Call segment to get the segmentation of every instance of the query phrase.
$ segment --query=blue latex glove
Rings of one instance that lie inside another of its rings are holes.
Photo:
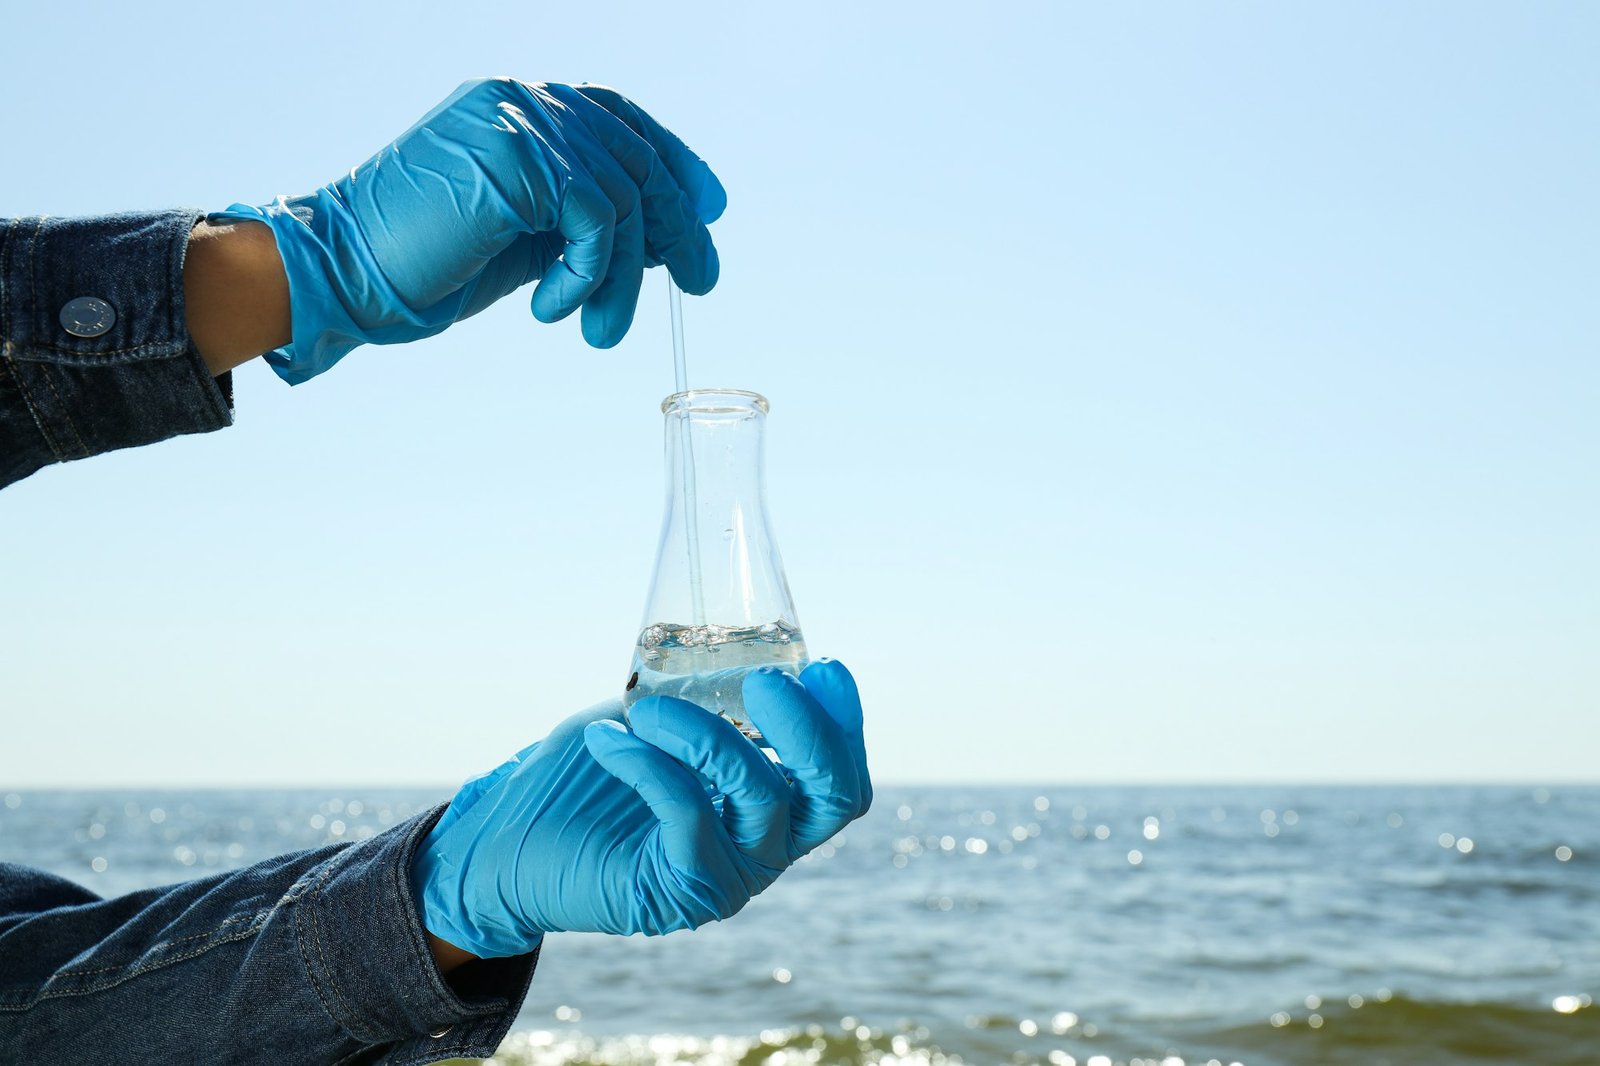
[[[778,766],[723,718],[683,700],[665,697],[642,698],[630,708],[631,731],[623,725],[620,701],[578,714],[494,771],[464,784],[420,848],[411,872],[428,931],[481,958],[529,952],[545,933],[563,930],[661,934],[732,916],[800,856],[821,844],[867,810],[871,800],[859,697],[851,674],[838,662],[823,660],[809,665],[798,680],[773,668],[750,674],[743,685],[746,710],[781,760]],[[720,814],[697,773],[712,782],[723,796]]]
[[[582,335],[601,349],[617,344],[630,327],[645,267],[665,263],[683,291],[702,295],[718,280],[718,259],[706,227],[726,208],[725,192],[710,168],[669,131],[614,90],[598,86],[532,85],[502,77],[468,82],[377,155],[316,192],[258,207],[236,204],[210,218],[265,221],[274,231],[289,281],[293,343],[265,357],[284,380],[296,385],[324,371],[360,343],[400,343],[435,334],[537,278],[531,313],[542,322],[555,322],[583,306]]]

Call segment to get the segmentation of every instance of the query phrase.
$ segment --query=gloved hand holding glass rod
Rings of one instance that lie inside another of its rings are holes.
[[[856,683],[840,663],[822,659],[796,677],[768,668],[744,679],[744,709],[771,749],[770,757],[725,719],[683,699],[654,696],[590,708],[459,790],[451,802],[368,840],[280,856],[245,869],[109,900],[28,865],[0,865],[0,1061],[75,1061],[90,1030],[101,1062],[377,1061],[409,1063],[491,1055],[516,1015],[547,932],[667,933],[730,917],[792,864],[867,810],[872,798]],[[645,111],[612,89],[491,79],[467,82],[373,156],[313,192],[210,212],[182,209],[89,218],[11,218],[0,231],[0,487],[55,463],[232,424],[232,368],[260,355],[291,385],[323,373],[358,346],[401,343],[435,334],[532,282],[531,317],[549,323],[580,311],[584,340],[601,349],[617,344],[631,325],[645,269],[663,264],[686,293],[704,294],[716,284],[720,265],[708,228],[726,208],[725,190],[705,162]]]

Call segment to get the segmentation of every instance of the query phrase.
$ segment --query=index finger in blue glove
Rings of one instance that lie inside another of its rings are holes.
[[[615,346],[627,332],[633,321],[645,266],[645,239],[639,190],[626,171],[597,147],[595,157],[590,160],[590,171],[611,202],[616,216],[610,259],[601,283],[583,304],[582,331],[585,339],[591,346],[604,349]]]
[[[789,853],[789,818],[791,794],[787,785],[772,762],[729,721],[690,702],[672,697],[645,697],[629,709],[629,721],[635,735],[703,774],[724,796],[722,818],[735,847],[770,870],[774,877],[797,857]]]
[[[616,213],[611,201],[591,176],[576,170],[564,188],[556,226],[565,241],[562,257],[538,283],[531,298],[531,312],[540,322],[553,323],[569,315],[591,296],[604,278],[611,256]]]
[[[612,113],[648,142],[665,163],[677,183],[688,195],[703,223],[709,224],[716,221],[726,209],[727,199],[725,190],[710,167],[680,139],[646,112],[616,90],[600,85],[585,84],[576,87],[578,92]]]
[[[826,841],[851,820],[862,805],[857,763],[842,728],[796,678],[773,668],[763,668],[747,675],[743,684],[744,709],[793,777],[795,793],[791,818],[792,841],[803,855]]]
[[[585,726],[584,741],[595,761],[610,774],[634,789],[659,821],[661,852],[673,876],[670,881],[680,897],[674,902],[692,912],[709,911],[713,913],[696,924],[733,914],[760,888],[748,882],[734,846],[700,782],[684,765],[613,721],[597,721]]]

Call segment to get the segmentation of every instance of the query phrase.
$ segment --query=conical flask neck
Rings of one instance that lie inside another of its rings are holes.
[[[714,524],[720,514],[735,521],[733,536],[743,527],[747,529],[752,512],[764,511],[764,436],[766,404],[758,395],[747,401],[739,393],[681,393],[664,403],[666,476],[669,508],[677,502],[686,518],[702,514]]]
[[[660,548],[645,625],[659,623],[748,627],[780,622],[797,625],[766,507],[763,462],[766,400],[757,394],[730,390],[698,390],[669,397],[662,405],[665,418],[666,510]]]

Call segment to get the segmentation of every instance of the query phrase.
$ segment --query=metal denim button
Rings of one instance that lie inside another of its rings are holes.
[[[101,336],[110,330],[116,321],[116,311],[107,301],[96,297],[79,297],[71,300],[60,309],[59,322],[68,333],[81,338],[92,338]]]
[[[453,1027],[453,1025],[446,1025],[429,1032],[429,1036],[434,1039],[439,1039],[447,1035]]]

